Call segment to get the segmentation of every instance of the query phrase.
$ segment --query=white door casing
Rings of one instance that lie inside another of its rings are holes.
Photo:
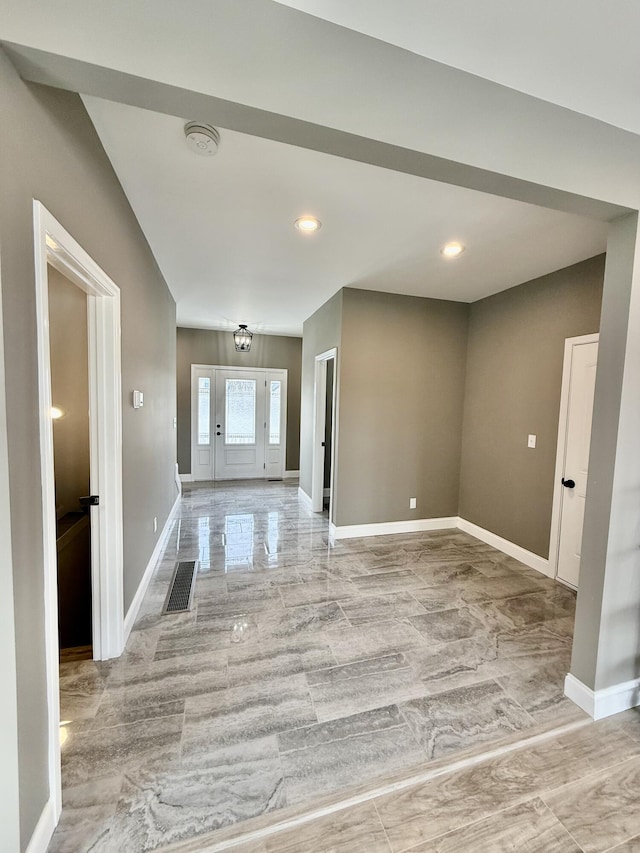
[[[550,550],[550,560],[555,562],[556,578],[577,589],[579,579],[584,513],[586,497],[592,419],[598,346],[598,335],[590,335],[566,340],[560,415]]]
[[[120,311],[120,292],[117,286],[41,203],[33,200],[40,446],[42,489],[44,594],[50,796],[54,819],[57,824],[61,809],[59,670],[55,483],[54,471],[48,297],[48,264],[52,266],[88,294],[88,312],[90,439],[90,484],[92,493],[100,496],[100,505],[91,509],[93,651],[95,659],[108,659],[121,655],[124,643],[122,473],[122,425]]]
[[[284,478],[286,456],[287,396],[287,371],[283,369],[244,368],[204,365],[192,365],[192,478],[197,481],[210,480],[264,478]]]
[[[327,361],[334,359],[333,396],[333,433],[331,445],[331,469],[330,492],[329,519],[333,521],[335,466],[337,441],[338,405],[337,347],[315,356],[314,375],[313,453],[312,464],[311,507],[313,512],[322,512],[324,503],[325,440],[326,414]]]

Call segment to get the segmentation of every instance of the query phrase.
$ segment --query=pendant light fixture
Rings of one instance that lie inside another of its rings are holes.
[[[248,325],[240,324],[238,329],[233,333],[235,346],[235,350],[238,352],[250,352],[253,334],[246,326]]]

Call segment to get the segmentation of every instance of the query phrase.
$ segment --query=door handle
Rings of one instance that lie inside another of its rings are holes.
[[[79,502],[82,507],[98,506],[100,502],[99,496],[95,495],[85,496],[79,498]]]
[[[568,479],[562,478],[562,485],[566,488],[571,489],[575,488],[575,481],[572,479]]]
[[[222,434],[220,433],[222,432],[218,431],[217,430],[216,435],[220,436]]]

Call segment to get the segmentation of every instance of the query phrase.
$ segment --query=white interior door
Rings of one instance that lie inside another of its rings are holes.
[[[578,587],[587,479],[598,346],[598,342],[573,343],[571,356],[568,406],[564,462],[563,485],[561,496],[560,527],[557,577],[573,586]]]
[[[199,367],[194,369],[192,380],[192,421],[193,425],[192,442],[192,475],[194,480],[212,480],[214,475],[214,449],[212,424],[214,397],[214,384],[215,372],[212,368]]]

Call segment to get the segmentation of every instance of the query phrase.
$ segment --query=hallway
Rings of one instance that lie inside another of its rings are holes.
[[[450,756],[459,751],[586,718],[563,694],[563,679],[569,667],[576,596],[567,589],[458,530],[329,542],[327,518],[311,514],[298,500],[297,482],[244,481],[185,486],[181,509],[121,660],[64,664],[61,669],[64,809],[50,850],[149,850],[282,808],[310,804],[320,797]],[[193,608],[188,614],[160,615],[176,560],[199,560]]]

